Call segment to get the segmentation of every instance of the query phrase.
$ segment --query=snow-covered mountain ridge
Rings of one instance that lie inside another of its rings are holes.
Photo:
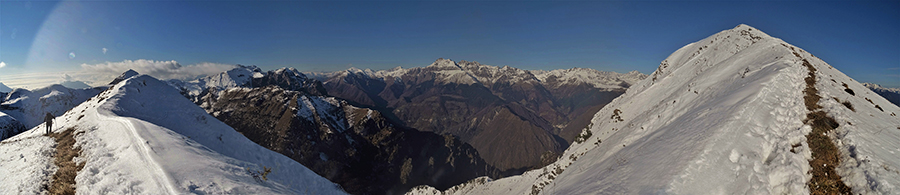
[[[81,149],[81,156],[73,160],[84,164],[75,178],[76,192],[80,194],[218,194],[345,194],[335,184],[317,175],[302,165],[287,157],[259,146],[208,114],[188,100],[167,84],[149,76],[139,75],[122,81],[104,92],[75,107],[56,119],[53,132],[61,132],[65,129],[75,129],[75,146]],[[41,125],[0,143],[0,182],[0,194],[41,194],[51,180],[49,176],[58,170],[51,162],[53,139],[42,135],[45,126]],[[265,169],[272,170],[267,175],[258,174]]]
[[[877,84],[869,83],[862,83],[863,85],[879,95],[880,95],[895,105],[900,105],[900,88],[891,88],[883,87]]]
[[[61,115],[68,110],[78,105],[88,99],[98,94],[107,88],[107,86],[81,89],[71,89],[58,84],[33,90],[29,90],[20,88],[15,89],[4,97],[0,97],[4,99],[0,105],[0,112],[3,112],[17,119],[29,129],[42,123],[46,113],[50,113],[56,116]]]
[[[26,129],[24,125],[16,119],[0,111],[0,141],[18,134],[25,131]]]
[[[634,71],[625,74],[621,73],[601,71],[587,68],[558,69],[549,71],[543,70],[524,70],[508,66],[501,67],[481,64],[477,62],[464,60],[456,62],[450,59],[440,58],[428,66],[405,69],[400,67],[384,70],[378,70],[351,68],[343,71],[327,72],[306,72],[324,82],[334,77],[345,77],[349,74],[353,74],[380,79],[390,78],[398,81],[413,74],[424,72],[434,73],[438,82],[443,83],[474,84],[478,83],[488,87],[499,82],[509,83],[526,82],[551,83],[556,86],[565,84],[574,85],[585,83],[598,88],[624,88],[646,77],[647,75]]]
[[[813,129],[804,121],[809,111],[804,104],[805,78],[810,71],[803,64],[804,60],[816,69],[814,85],[822,99],[815,103],[840,125],[828,134],[839,150],[841,163],[835,170],[854,194],[888,194],[900,190],[900,157],[895,153],[900,151],[900,109],[811,54],[749,26],[739,25],[683,47],[669,56],[650,77],[634,84],[625,93],[597,112],[589,125],[554,164],[520,175],[497,180],[477,179],[442,192],[423,186],[413,190],[410,194],[708,194],[805,194],[810,192],[810,160],[812,156],[806,136]]]
[[[592,114],[614,98],[623,93],[625,89],[647,76],[638,72],[624,74],[580,68],[549,71],[530,71],[507,66],[498,67],[470,61],[456,61],[440,58],[427,66],[404,69],[399,67],[388,70],[375,71],[368,69],[363,70],[355,68],[329,73],[307,73],[322,81],[330,95],[344,99],[355,105],[372,108],[400,119],[405,125],[424,131],[453,135],[474,146],[488,163],[503,170],[518,172],[545,165],[562,152],[589,121]]]

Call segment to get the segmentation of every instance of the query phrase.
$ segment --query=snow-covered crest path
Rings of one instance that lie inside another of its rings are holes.
[[[77,194],[305,194],[345,194],[337,185],[317,175],[292,159],[259,146],[208,114],[180,94],[172,87],[152,77],[140,75],[123,81],[97,96],[92,98],[57,118],[56,131],[69,128],[76,129],[75,147],[81,147],[82,153],[72,161],[85,164],[75,178]],[[42,136],[44,126],[39,126],[0,143],[0,173],[17,177],[3,177],[0,183],[0,194],[41,194],[41,186],[56,169],[49,158],[52,151],[53,140]],[[264,170],[263,166],[272,170],[267,180],[255,180],[251,171]]]
[[[126,143],[135,146],[133,149],[138,155],[140,163],[148,173],[147,173],[152,179],[152,183],[156,183],[156,187],[169,194],[177,194],[176,191],[170,186],[175,186],[169,175],[163,170],[155,158],[151,153],[154,150],[146,144],[151,142],[148,141],[136,130],[135,125],[141,125],[139,129],[147,129],[142,123],[133,121],[137,119],[105,114],[94,113],[102,122],[107,121],[115,121],[112,123],[105,123],[108,128],[112,128],[126,130],[129,135],[120,136],[115,134],[109,134],[97,135],[114,139],[126,139]],[[153,135],[154,134],[147,134],[149,140],[157,141]],[[118,124],[119,128],[116,127]]]

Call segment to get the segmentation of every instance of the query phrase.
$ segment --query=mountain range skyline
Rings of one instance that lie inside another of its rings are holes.
[[[256,65],[264,69],[292,67],[304,72],[335,71],[351,68],[381,70],[396,67],[421,67],[438,58],[475,61],[494,66],[510,66],[527,70],[567,69],[577,67],[624,73],[636,70],[647,75],[673,50],[702,38],[702,34],[732,27],[742,23],[765,29],[774,36],[785,38],[819,55],[855,79],[888,87],[900,87],[900,45],[900,37],[895,36],[900,28],[899,2],[753,2],[738,6],[725,2],[519,2],[307,2],[287,1],[254,3],[244,2],[97,2],[45,1],[33,2],[3,1],[0,13],[0,81],[11,87],[37,88],[66,81],[80,81],[97,86],[125,70],[144,68],[151,71],[138,71],[164,79],[194,78],[231,69],[235,64]]]
[[[634,70],[626,74],[574,68],[549,71],[534,71],[440,58],[429,66],[376,71],[355,69],[307,75],[292,67],[265,71],[256,66],[242,66],[194,80],[160,79],[130,69],[104,86],[73,90],[59,84],[35,90],[16,90],[0,98],[0,176],[0,193],[55,193],[216,194],[237,193],[248,194],[576,194],[640,193],[699,194],[713,192],[732,194],[889,194],[898,190],[900,159],[895,153],[900,146],[900,107],[892,103],[899,91],[859,82],[805,49],[743,23],[674,50],[649,76]],[[57,117],[51,132],[43,133],[51,122],[42,120],[47,112]]]

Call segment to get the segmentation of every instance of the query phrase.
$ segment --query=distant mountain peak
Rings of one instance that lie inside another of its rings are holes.
[[[116,77],[113,81],[108,84],[110,85],[114,85],[122,81],[137,75],[139,75],[140,74],[132,69],[130,69],[126,71],[123,73],[119,75],[121,76]]]
[[[2,83],[0,83],[0,92],[5,92],[3,93],[10,92],[13,90],[11,88],[7,86]]]
[[[457,63],[450,59],[438,58],[437,60],[427,67],[428,68],[448,68],[461,69],[461,68]]]
[[[128,70],[121,75],[124,77],[129,78],[133,76],[135,76],[139,74],[138,72],[132,69],[130,69]]]

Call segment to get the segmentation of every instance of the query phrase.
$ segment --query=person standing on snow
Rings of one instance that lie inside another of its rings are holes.
[[[46,129],[46,135],[49,135],[50,131],[51,133],[52,125],[54,117],[52,114],[48,113],[46,113],[45,120],[44,118]]]

